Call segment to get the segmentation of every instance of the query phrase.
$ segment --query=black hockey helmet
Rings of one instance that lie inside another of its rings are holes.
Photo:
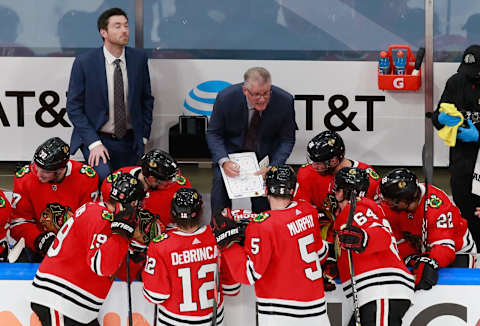
[[[123,205],[127,205],[135,201],[142,201],[146,194],[144,190],[143,185],[136,177],[130,174],[126,173],[121,173],[115,181],[113,182],[110,193],[110,198],[122,204]]]
[[[69,160],[70,156],[70,148],[68,144],[58,137],[54,137],[47,140],[38,147],[35,152],[34,157],[34,161],[36,165],[43,169],[50,171],[55,171],[61,168],[64,168]]]
[[[339,134],[334,131],[327,130],[322,132],[309,141],[307,147],[308,156],[311,161],[316,162],[323,162],[328,161],[334,157],[336,157],[340,160],[344,157],[345,153],[345,148],[343,140]]]
[[[368,174],[366,170],[354,167],[344,167],[337,172],[334,178],[335,183],[334,190],[338,190],[340,189],[344,190],[344,199],[350,198],[352,191],[355,191],[356,194],[363,197],[368,190],[369,186],[369,178]]]
[[[417,199],[419,194],[418,181],[417,176],[410,170],[406,168],[399,168],[391,171],[385,176],[381,179],[380,190],[383,197],[398,201],[403,200],[408,202],[412,202]]]
[[[191,220],[196,219],[199,217],[202,207],[202,198],[200,194],[196,189],[190,188],[181,188],[176,191],[173,197],[171,203],[171,214],[174,221],[176,222],[184,220]]]
[[[178,165],[175,159],[168,153],[164,151],[158,149],[154,149],[143,155],[141,159],[142,174],[146,177],[151,176],[151,175],[160,180],[166,181],[174,178],[178,171]]]
[[[294,192],[296,188],[296,175],[293,169],[288,165],[282,165],[280,166],[273,166],[266,174],[266,179],[267,193],[270,195],[289,197],[293,196]]]

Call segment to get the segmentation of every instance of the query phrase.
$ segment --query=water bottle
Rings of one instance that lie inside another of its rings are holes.
[[[394,60],[394,74],[399,75],[403,75],[405,74],[406,62],[406,58],[403,51],[399,50],[401,51],[398,51],[396,56]]]
[[[390,61],[388,55],[386,51],[381,51],[378,65],[379,65],[379,73],[385,75],[390,73]]]

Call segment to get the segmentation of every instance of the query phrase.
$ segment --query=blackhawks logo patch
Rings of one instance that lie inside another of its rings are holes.
[[[118,177],[122,172],[120,171],[118,171],[114,173],[108,175],[106,179],[107,183],[112,183],[116,181]]]
[[[91,166],[84,164],[80,170],[80,173],[83,174],[87,175],[89,177],[94,177],[96,174],[96,172]]]
[[[260,223],[264,221],[271,216],[269,215],[271,214],[265,213],[261,213],[259,214],[255,218],[254,217],[252,221],[258,223]]]
[[[154,238],[152,241],[157,243],[162,241],[168,238],[169,237],[168,234],[164,233],[161,233],[161,234]]]
[[[376,171],[371,168],[367,168],[366,171],[367,171],[369,176],[374,180],[378,180],[380,177]]]
[[[20,178],[24,176],[24,175],[29,173],[30,171],[30,169],[28,165],[25,166],[20,169],[20,170],[15,173],[16,177]]]
[[[107,220],[111,222],[113,221],[113,213],[107,210],[103,210],[101,215],[103,219]]]
[[[441,199],[434,194],[431,194],[429,199],[428,200],[428,205],[433,208],[437,208],[441,206],[443,202],[442,201]]]
[[[176,178],[176,180],[177,184],[181,185],[185,185],[186,184],[186,180],[185,177],[181,176],[183,175],[177,174],[175,178]]]

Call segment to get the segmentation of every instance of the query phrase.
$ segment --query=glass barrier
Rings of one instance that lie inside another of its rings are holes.
[[[377,60],[378,52],[387,48],[391,44],[408,44],[414,51],[424,44],[424,0],[242,0],[144,0],[144,18],[143,22],[144,46],[152,58],[196,58],[299,60]],[[130,22],[130,46],[134,46],[135,24],[134,7],[142,2],[133,0],[45,0],[41,1],[27,0],[0,0],[0,56],[72,56],[102,44],[96,25],[99,14],[109,7],[121,7],[127,12]],[[476,0],[437,0],[434,4],[434,41],[435,61],[458,61],[464,49],[470,44],[480,42],[480,2]]]

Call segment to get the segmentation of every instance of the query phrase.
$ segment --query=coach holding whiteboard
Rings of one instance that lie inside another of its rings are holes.
[[[225,207],[231,207],[231,201],[228,197],[219,167],[222,166],[226,174],[231,177],[239,176],[239,167],[232,161],[228,160],[228,154],[242,152],[255,152],[259,161],[268,155],[270,165],[282,165],[289,158],[295,143],[295,133],[296,127],[293,95],[271,84],[271,75],[265,68],[255,67],[247,70],[244,75],[244,82],[230,86],[220,92],[215,101],[207,132],[207,142],[212,155],[214,167],[213,187],[211,193],[211,208],[213,213]],[[269,209],[266,197],[252,197],[252,209],[255,213]],[[260,173],[265,174],[268,169],[264,168]]]
[[[144,151],[144,146],[150,136],[154,98],[151,94],[150,79],[147,61],[147,57],[144,52],[126,46],[129,41],[129,32],[128,19],[125,12],[118,8],[111,8],[102,13],[97,20],[98,29],[104,41],[104,46],[80,55],[74,61],[71,73],[67,98],[67,113],[74,126],[70,146],[73,154],[80,148],[86,161],[95,168],[99,176],[100,182],[112,171],[124,166],[135,165]]]

